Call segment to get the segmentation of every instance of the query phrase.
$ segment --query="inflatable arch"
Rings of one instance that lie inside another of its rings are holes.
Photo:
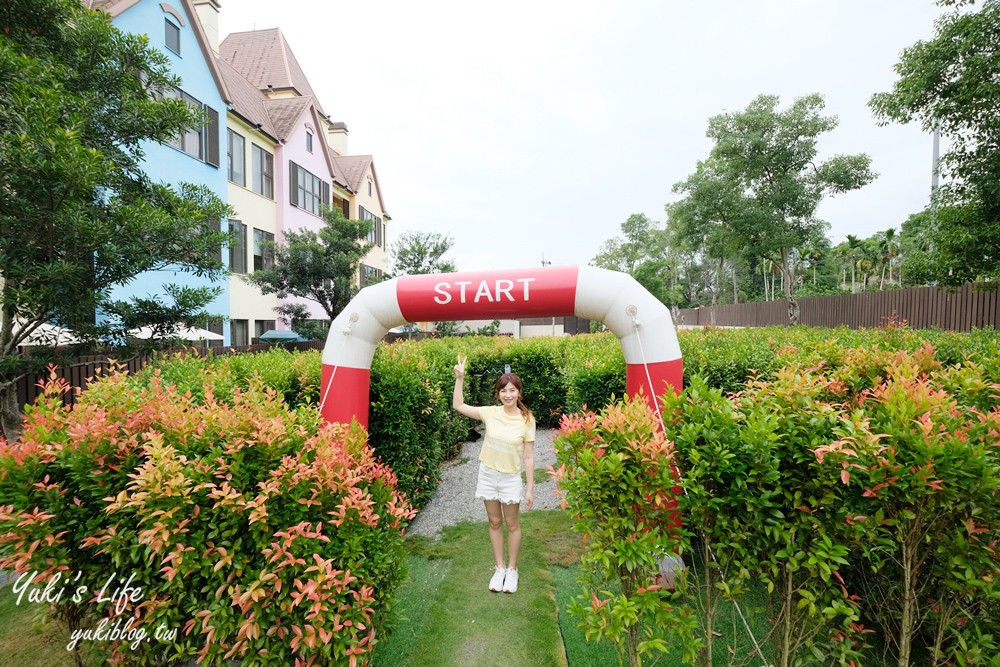
[[[631,397],[642,392],[648,401],[664,392],[664,381],[678,392],[682,385],[682,358],[669,310],[628,274],[586,266],[554,266],[537,268],[406,276],[363,288],[334,321],[330,329],[322,357],[321,414],[327,422],[350,423],[354,418],[367,429],[370,388],[370,366],[377,345],[390,329],[408,322],[525,317],[550,317],[572,315],[601,322],[619,337],[627,366],[626,391]]]

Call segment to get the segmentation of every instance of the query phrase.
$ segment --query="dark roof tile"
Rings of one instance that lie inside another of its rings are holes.
[[[361,155],[359,156],[334,156],[333,161],[342,171],[349,187],[354,192],[359,192],[363,178],[367,170],[373,159],[372,155]]]
[[[326,117],[309,82],[279,28],[233,33],[227,36],[220,45],[220,56],[260,90],[265,91],[269,89],[292,89],[304,97],[313,97],[318,110]]]
[[[225,81],[231,97],[233,111],[252,124],[256,124],[261,130],[273,138],[278,139],[278,135],[264,104],[267,99],[253,84],[248,81],[224,60],[218,59],[219,67]]]

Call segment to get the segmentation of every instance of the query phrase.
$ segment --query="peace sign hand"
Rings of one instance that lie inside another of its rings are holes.
[[[464,379],[465,372],[465,368],[467,357],[463,357],[460,353],[457,358],[458,362],[454,367],[454,371],[457,382]]]

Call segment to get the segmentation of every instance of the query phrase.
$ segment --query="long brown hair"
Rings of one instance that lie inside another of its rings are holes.
[[[517,374],[513,373],[505,373],[497,380],[496,387],[496,395],[499,396],[499,391],[508,384],[512,385],[518,390],[519,394],[516,404],[526,422],[533,417],[531,411],[523,401],[523,386],[521,381]]]

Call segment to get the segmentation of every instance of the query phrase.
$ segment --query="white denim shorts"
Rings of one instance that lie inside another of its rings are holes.
[[[521,502],[523,487],[521,473],[503,473],[488,467],[484,464],[480,463],[478,478],[475,497],[485,500],[498,500],[504,504],[517,504]]]

